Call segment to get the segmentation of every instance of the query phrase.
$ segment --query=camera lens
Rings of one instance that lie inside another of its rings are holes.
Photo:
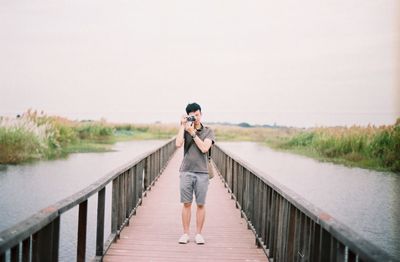
[[[192,122],[194,122],[196,120],[195,116],[188,116],[187,119],[187,121]]]

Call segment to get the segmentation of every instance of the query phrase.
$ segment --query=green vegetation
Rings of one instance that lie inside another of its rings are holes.
[[[79,152],[99,152],[110,151],[112,144],[118,141],[122,141],[136,139],[167,139],[175,135],[177,131],[176,127],[157,125],[145,125],[139,126],[127,124],[119,125],[107,123],[104,121],[83,121],[85,122],[72,121],[61,117],[49,116],[28,110],[28,111],[18,118],[8,118],[0,117],[0,164],[15,164],[40,159],[51,159],[65,156],[70,153]]]
[[[131,140],[137,140],[158,139],[169,139],[177,134],[178,130],[178,127],[174,125],[163,124],[141,125],[122,124],[115,125],[114,139],[118,141]]]
[[[331,128],[320,128],[307,130],[299,133],[289,138],[283,139],[270,145],[275,148],[286,149],[322,160],[354,166],[387,171],[400,172],[400,119],[396,124],[391,126],[373,127],[374,126],[364,127],[353,127],[347,128],[343,127]]]
[[[298,133],[299,133],[300,129],[292,128],[287,128],[283,127],[279,128],[252,127],[251,128],[245,127],[245,128],[238,126],[212,125],[211,127],[214,131],[218,141],[240,141],[263,142],[267,142],[274,143],[282,139],[289,138]]]
[[[30,131],[20,128],[16,128],[12,130],[1,127],[0,130],[0,143],[1,147],[0,154],[1,163],[16,163],[32,158],[37,158],[44,153],[45,146],[43,144],[40,138]]]

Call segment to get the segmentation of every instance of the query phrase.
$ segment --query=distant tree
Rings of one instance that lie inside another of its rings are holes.
[[[248,128],[253,127],[251,125],[245,122],[241,122],[243,123],[239,123],[238,126],[246,128]]]

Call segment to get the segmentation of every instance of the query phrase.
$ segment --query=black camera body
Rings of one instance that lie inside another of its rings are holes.
[[[194,116],[190,116],[186,117],[186,118],[188,122],[192,122],[196,121],[196,117]]]

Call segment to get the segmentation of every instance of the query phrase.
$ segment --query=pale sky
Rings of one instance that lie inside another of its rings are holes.
[[[232,0],[180,1],[150,0],[142,1],[120,0],[107,1],[103,0],[35,0],[2,0],[0,6],[0,115],[15,115],[31,108],[75,119],[99,119],[103,117],[110,121],[127,122],[178,122],[188,102],[198,102],[203,108],[204,121],[301,126],[391,124],[400,116],[400,9],[398,0],[320,0],[242,1]]]

